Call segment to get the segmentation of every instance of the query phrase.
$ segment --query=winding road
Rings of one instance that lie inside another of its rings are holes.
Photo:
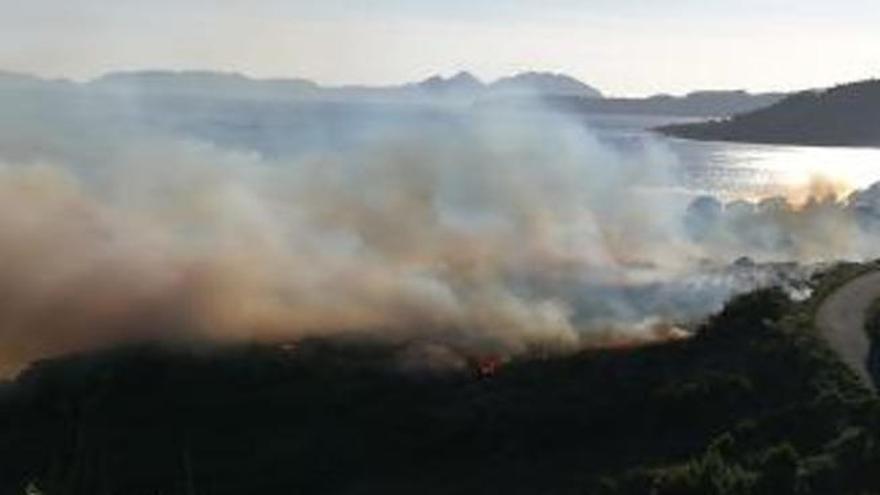
[[[816,326],[832,347],[866,384],[877,389],[868,370],[868,361],[870,349],[870,342],[865,327],[867,313],[872,303],[880,297],[880,271],[874,271],[855,278],[836,290],[822,302],[816,314]]]

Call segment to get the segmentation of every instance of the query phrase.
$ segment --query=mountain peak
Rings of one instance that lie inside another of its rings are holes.
[[[473,84],[482,86],[483,84],[478,78],[471,73],[467,71],[460,71],[448,80],[453,81],[459,84]]]
[[[447,78],[437,75],[431,77],[417,84],[419,88],[427,91],[447,93],[469,93],[483,90],[486,86],[470,72],[462,71],[451,77]]]
[[[492,89],[506,93],[527,93],[525,94],[580,96],[595,98],[603,98],[602,92],[573,77],[563,74],[548,72],[529,71],[500,79],[492,84]]]

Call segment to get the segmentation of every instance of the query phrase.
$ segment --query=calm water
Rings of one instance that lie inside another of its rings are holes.
[[[727,199],[741,198],[753,199],[784,194],[796,200],[803,199],[804,188],[813,181],[832,182],[840,195],[880,180],[880,149],[856,148],[831,148],[699,142],[668,138],[647,130],[664,124],[687,121],[681,118],[646,116],[590,115],[581,118],[601,142],[616,149],[625,157],[653,166],[661,163],[668,169],[669,181],[664,187],[687,196],[710,194]],[[153,112],[151,121],[162,127],[210,141],[225,147],[240,147],[257,151],[267,156],[282,156],[296,154],[313,147],[322,150],[355,145],[363,139],[397,129],[432,125],[441,131],[445,125],[469,114],[403,105],[373,105],[325,102],[296,104],[215,103],[211,105],[194,105],[189,99],[149,105]],[[515,114],[504,117],[524,118],[531,122],[535,115]]]
[[[664,124],[683,120],[662,117],[592,116],[585,120],[602,141],[625,152],[650,148],[653,154],[661,153],[663,162],[670,162],[675,183],[687,194],[711,194],[729,199],[736,198],[753,199],[776,195],[788,195],[796,199],[811,183],[822,182],[833,184],[840,193],[866,187],[880,180],[880,148],[815,147],[743,144],[715,142],[700,142],[665,137],[646,130]]]

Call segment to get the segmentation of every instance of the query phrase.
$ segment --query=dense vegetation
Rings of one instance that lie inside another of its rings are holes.
[[[838,86],[825,91],[806,91],[788,97],[772,106],[722,120],[700,123],[667,126],[659,130],[665,134],[692,139],[780,144],[876,146],[880,145],[880,80],[870,80]]]
[[[878,299],[870,307],[866,316],[866,330],[872,343],[870,353],[868,359],[868,369],[870,374],[875,378],[875,382],[880,383],[880,299]]]
[[[364,342],[309,341],[290,348],[259,346],[190,349],[139,346],[39,363],[0,389],[0,493],[21,494],[29,487],[47,494],[439,493],[756,494],[861,494],[880,486],[880,474],[873,468],[880,457],[880,405],[809,329],[809,305],[794,305],[778,290],[767,290],[740,297],[705,325],[693,339],[638,348],[582,352],[574,355],[524,358],[507,364],[489,377],[467,372],[417,372],[401,370],[396,346]]]

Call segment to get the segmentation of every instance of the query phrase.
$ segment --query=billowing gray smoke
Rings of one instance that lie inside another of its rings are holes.
[[[771,276],[706,270],[706,259],[723,262],[758,251],[778,255],[820,254],[827,257],[850,253],[820,233],[781,241],[788,228],[799,229],[802,214],[840,228],[839,216],[848,217],[857,206],[817,206],[780,213],[767,206],[694,204],[686,220],[692,238],[682,232],[683,204],[654,186],[668,184],[669,160],[660,148],[624,155],[603,146],[580,125],[557,116],[456,113],[378,122],[351,112],[346,118],[358,119],[356,136],[335,136],[336,128],[314,113],[307,132],[232,115],[232,123],[194,125],[169,117],[155,125],[137,105],[69,103],[59,111],[42,100],[3,115],[0,186],[0,365],[7,373],[36,358],[131,339],[295,339],[306,336],[363,333],[390,339],[417,340],[485,352],[520,352],[535,346],[558,348],[617,340],[655,338],[667,322],[703,316],[717,309],[731,294],[773,281]],[[248,146],[252,139],[269,141],[271,152]],[[303,146],[285,149],[285,134]],[[767,233],[750,217],[767,219]],[[748,228],[747,236],[727,235]]]

